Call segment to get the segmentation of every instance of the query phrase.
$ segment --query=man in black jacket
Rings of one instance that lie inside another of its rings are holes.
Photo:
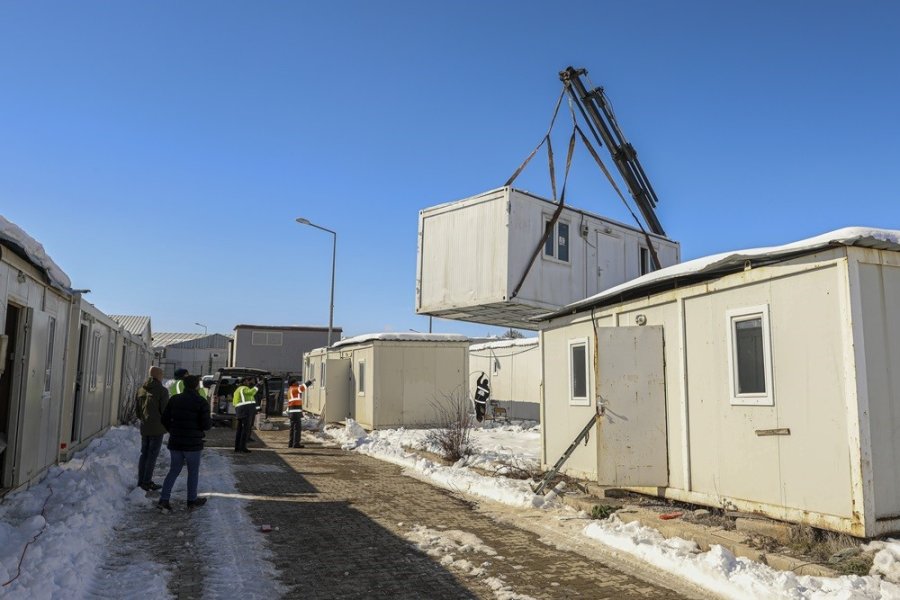
[[[204,443],[205,432],[211,428],[211,420],[209,406],[197,391],[200,383],[200,377],[191,375],[184,379],[185,392],[171,397],[163,413],[162,422],[169,433],[168,447],[170,454],[170,469],[164,481],[158,506],[162,510],[167,512],[171,510],[170,500],[172,488],[184,465],[188,467],[187,504],[188,508],[199,507],[206,503],[206,498],[197,498],[200,460]]]

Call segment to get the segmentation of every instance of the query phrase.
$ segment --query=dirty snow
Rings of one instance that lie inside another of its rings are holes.
[[[20,577],[2,589],[8,598],[82,597],[91,584],[93,575],[104,559],[103,549],[113,534],[113,528],[131,506],[146,509],[151,505],[142,492],[133,493],[137,459],[140,449],[140,436],[135,428],[116,426],[76,455],[68,462],[51,468],[44,480],[29,489],[6,496],[0,506],[0,584],[16,577],[18,562],[27,541],[35,540],[26,550]],[[166,577],[158,566],[149,564],[132,564],[131,569],[146,576],[140,587],[151,597],[167,597]]]
[[[874,541],[862,547],[864,551],[875,551],[873,566],[870,572],[871,575],[881,575],[887,580],[896,584],[900,584],[900,540],[892,539],[885,541]]]
[[[707,552],[700,552],[696,543],[678,538],[665,538],[657,531],[634,522],[625,524],[614,515],[606,520],[592,522],[584,528],[583,534],[606,545],[642,559],[657,567],[680,576],[726,598],[741,599],[769,598],[776,599],[813,599],[836,598],[844,600],[880,599],[889,600],[900,600],[900,587],[877,577],[846,576],[834,578],[802,576],[789,572],[783,572],[742,557],[736,557],[725,548],[715,545]]]
[[[491,565],[490,559],[498,558],[496,550],[486,544],[474,534],[459,530],[434,530],[421,525],[414,525],[404,536],[419,549],[438,561],[441,565],[461,572],[471,577],[480,577],[486,574],[485,568]],[[504,580],[498,577],[487,577],[480,580],[491,589],[498,600],[532,600],[532,597],[514,592]]]
[[[113,427],[68,462],[51,468],[45,478],[32,488],[6,496],[0,506],[0,584],[14,578],[26,542],[35,539],[26,551],[19,578],[0,589],[0,595],[10,599],[105,597],[129,597],[168,598],[169,568],[149,558],[145,530],[153,531],[152,519],[180,517],[159,515],[155,507],[156,498],[150,499],[143,490],[133,489],[140,447],[140,435],[136,427]],[[205,450],[201,464],[200,495],[211,497],[206,506],[188,515],[196,535],[163,542],[168,552],[177,546],[205,557],[205,595],[210,598],[238,596],[249,599],[279,597],[283,592],[263,537],[242,508],[246,502],[235,496],[236,487],[230,459],[215,451]],[[177,510],[183,510],[187,475],[183,470],[173,491],[172,501]],[[164,446],[157,467],[157,479],[165,476],[169,454]]]
[[[467,467],[467,458],[451,466],[446,466],[420,456],[403,446],[424,446],[428,430],[387,429],[367,433],[354,419],[347,419],[344,427],[326,428],[325,434],[341,444],[342,448],[359,452],[406,468],[409,474],[426,479],[439,486],[449,490],[476,496],[514,506],[529,507],[539,507],[544,505],[544,498],[534,494],[526,481],[483,475]],[[502,449],[501,443],[493,447],[495,457],[511,453],[511,449]],[[489,439],[490,434],[485,433],[481,441]],[[492,435],[503,437],[502,430]]]

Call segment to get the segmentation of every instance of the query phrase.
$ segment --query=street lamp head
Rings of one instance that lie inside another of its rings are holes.
[[[311,225],[311,223],[308,219],[301,217],[299,217],[295,219],[297,223],[307,225]]]

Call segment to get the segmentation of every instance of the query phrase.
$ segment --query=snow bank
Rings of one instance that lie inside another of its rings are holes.
[[[465,459],[449,467],[419,456],[405,449],[404,445],[413,439],[418,444],[424,444],[427,430],[412,431],[403,429],[375,431],[368,435],[353,419],[348,419],[344,428],[327,428],[324,433],[341,444],[342,448],[359,452],[407,468],[410,474],[426,479],[445,489],[475,496],[514,506],[527,507],[540,507],[544,505],[544,498],[534,494],[526,481],[481,475],[466,467]]]
[[[141,489],[133,494],[140,446],[140,434],[134,427],[114,427],[67,463],[52,467],[42,482],[26,490],[7,496],[0,505],[0,581],[5,582],[16,576],[18,561],[27,542],[34,539],[24,556],[20,577],[2,589],[8,598],[83,597],[91,584],[94,573],[104,557],[102,550],[113,533],[113,527],[122,517],[129,505],[151,506]],[[150,577],[143,588],[149,597],[163,597],[167,595],[165,577]],[[135,572],[153,573],[159,569],[135,565]]]
[[[0,240],[8,242],[22,249],[30,262],[43,270],[47,275],[50,282],[54,287],[68,292],[71,287],[71,281],[65,273],[47,254],[42,245],[15,224],[0,215]]]
[[[887,580],[896,584],[900,584],[900,540],[891,539],[887,541],[875,541],[868,544],[863,547],[863,551],[876,551],[873,562],[873,566],[870,572],[871,575],[881,575]]]
[[[744,599],[768,598],[793,600],[835,598],[846,600],[878,599],[893,600],[900,599],[900,587],[876,577],[847,576],[835,578],[800,576],[790,572],[782,572],[742,557],[736,557],[726,549],[717,545],[702,554],[695,543],[678,538],[666,539],[657,531],[634,522],[625,524],[614,515],[609,520],[592,522],[584,528],[583,534],[606,545],[639,558],[663,570],[674,573],[725,598]]]

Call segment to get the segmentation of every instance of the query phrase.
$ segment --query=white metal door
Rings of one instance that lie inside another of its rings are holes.
[[[602,232],[597,232],[597,262],[598,292],[608,289],[625,281],[625,259],[624,242],[622,237]]]
[[[348,418],[355,418],[355,396],[351,380],[351,361],[347,359],[326,359],[326,404],[325,408],[326,414],[325,418],[326,422],[338,421]]]
[[[616,486],[668,486],[667,440],[665,394],[663,328],[658,326],[599,328],[597,332],[597,379],[601,405],[603,409],[598,433],[598,476],[600,484]]]

